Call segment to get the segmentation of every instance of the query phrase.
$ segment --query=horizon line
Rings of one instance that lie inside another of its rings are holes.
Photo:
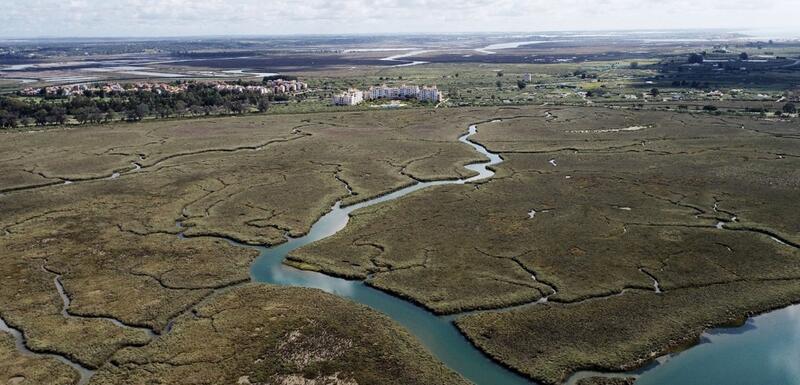
[[[351,36],[365,37],[374,36],[414,36],[475,35],[494,35],[527,34],[533,36],[544,33],[604,32],[613,33],[659,32],[668,33],[683,32],[732,33],[747,36],[747,32],[756,31],[768,31],[796,33],[800,33],[800,28],[777,28],[773,29],[757,28],[684,28],[666,29],[662,28],[644,29],[604,29],[558,29],[527,31],[453,31],[449,32],[435,31],[405,32],[379,32],[371,33],[361,32],[339,33],[282,33],[248,34],[166,35],[145,36],[141,35],[79,35],[59,37],[50,35],[28,36],[0,37],[0,41],[51,40],[156,40],[183,39],[228,39],[286,37],[333,37],[340,36],[344,37]]]

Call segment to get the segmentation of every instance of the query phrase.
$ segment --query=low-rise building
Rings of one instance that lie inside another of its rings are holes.
[[[301,81],[295,80],[273,79],[275,80],[269,80],[266,82],[266,86],[271,88],[274,93],[297,92],[305,90],[309,88],[307,83]]]

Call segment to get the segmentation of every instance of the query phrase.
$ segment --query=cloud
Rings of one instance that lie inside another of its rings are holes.
[[[784,11],[796,8],[795,0],[764,2],[733,0],[498,0],[491,1],[471,0],[269,0],[128,0],[0,0],[5,3],[0,18],[0,37],[59,36],[165,36],[254,34],[259,35],[298,33],[316,34],[375,33],[513,31],[694,28],[794,28],[793,12]]]

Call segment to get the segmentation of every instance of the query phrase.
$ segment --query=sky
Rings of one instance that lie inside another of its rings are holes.
[[[41,37],[148,37],[171,36],[307,34],[328,34],[502,32],[524,32],[570,30],[677,29],[717,28],[787,30],[800,29],[800,0],[491,0],[192,0],[0,0],[0,38]]]

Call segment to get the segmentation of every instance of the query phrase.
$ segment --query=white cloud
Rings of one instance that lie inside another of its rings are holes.
[[[0,0],[0,37],[43,36],[143,36],[269,34],[308,33],[350,33],[516,31],[618,29],[711,28],[794,28],[799,0],[785,0],[766,2],[731,0],[499,0],[490,1],[470,0],[272,0],[268,1],[250,0],[128,0]]]

